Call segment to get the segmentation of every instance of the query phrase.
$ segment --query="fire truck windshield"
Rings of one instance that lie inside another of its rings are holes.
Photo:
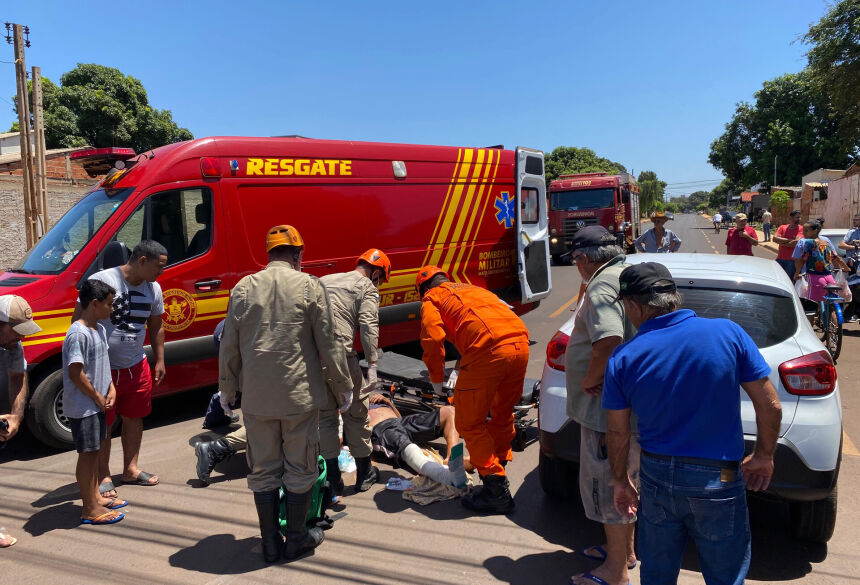
[[[551,209],[557,211],[569,211],[604,208],[614,207],[615,203],[614,188],[605,188],[603,189],[593,189],[555,192],[551,193]]]
[[[134,188],[111,190],[107,193],[104,189],[98,188],[87,195],[69,210],[39,241],[12,271],[36,274],[59,274],[68,266],[80,250],[87,244],[130,194]]]

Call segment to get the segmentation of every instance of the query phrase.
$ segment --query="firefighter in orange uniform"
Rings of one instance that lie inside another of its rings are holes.
[[[420,339],[424,353],[423,360],[427,367],[435,390],[441,391],[444,373],[446,339],[453,343],[461,355],[459,373],[454,391],[456,429],[464,439],[473,465],[477,468],[484,485],[482,489],[463,499],[464,506],[476,512],[498,514],[510,513],[515,506],[503,466],[512,459],[511,441],[515,435],[513,408],[521,398],[529,354],[529,336],[526,326],[513,311],[494,294],[480,287],[452,282],[443,270],[435,266],[426,266],[419,271],[416,283],[422,298]]]

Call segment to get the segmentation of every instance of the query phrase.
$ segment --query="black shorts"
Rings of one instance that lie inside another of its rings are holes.
[[[442,436],[440,424],[440,413],[437,408],[429,412],[410,415],[402,418],[386,419],[373,427],[371,435],[371,442],[375,451],[381,452],[390,458],[399,458],[403,450],[411,443],[425,443],[436,439]]]
[[[99,451],[101,442],[106,438],[107,432],[106,418],[104,411],[81,418],[70,418],[69,421],[76,449],[78,453],[86,453]]]

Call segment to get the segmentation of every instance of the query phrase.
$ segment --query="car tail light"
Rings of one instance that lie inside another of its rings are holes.
[[[828,352],[823,350],[816,353],[810,354],[782,363],[778,369],[781,381],[790,394],[805,396],[819,396],[826,395],[834,391],[837,379],[836,369]]]
[[[565,371],[565,355],[568,342],[570,336],[559,330],[549,342],[547,346],[547,363],[551,368],[562,371]]]

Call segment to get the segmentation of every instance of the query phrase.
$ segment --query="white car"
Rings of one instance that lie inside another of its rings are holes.
[[[847,251],[839,248],[839,245],[843,240],[849,229],[847,228],[823,228],[818,235],[828,238],[832,243],[841,257],[844,259],[846,257]]]
[[[727,318],[741,325],[753,339],[772,369],[770,379],[782,404],[783,414],[775,458],[775,471],[768,493],[791,503],[793,527],[796,537],[824,543],[831,537],[836,519],[837,481],[841,460],[842,434],[842,413],[835,366],[805,317],[803,309],[785,272],[773,261],[755,257],[681,253],[677,254],[638,254],[627,257],[629,263],[660,262],[671,272],[684,299],[683,306],[706,318]],[[566,416],[565,350],[574,323],[571,317],[549,342],[541,383],[538,421],[540,446],[539,477],[544,491],[551,496],[569,497],[576,492],[580,437],[580,426]],[[746,454],[752,451],[756,434],[754,409],[746,393],[739,389]]]

